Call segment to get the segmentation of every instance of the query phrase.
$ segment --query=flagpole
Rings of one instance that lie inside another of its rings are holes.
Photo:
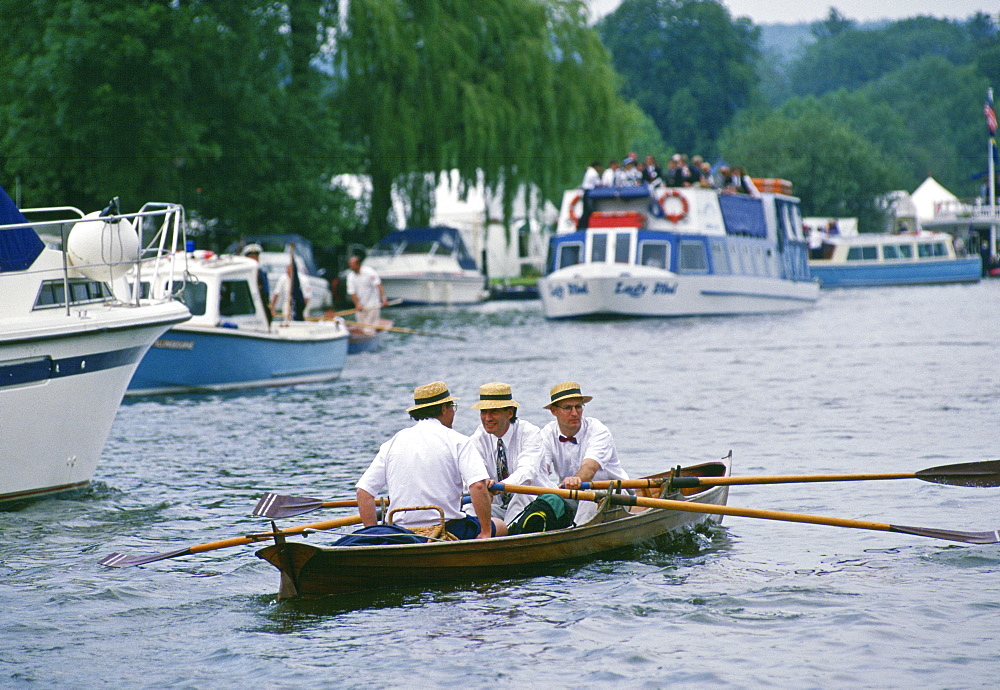
[[[990,205],[994,215],[996,212],[996,184],[994,158],[995,136],[990,136],[988,148],[988,169],[989,193]],[[988,103],[993,105],[993,87],[988,87]]]

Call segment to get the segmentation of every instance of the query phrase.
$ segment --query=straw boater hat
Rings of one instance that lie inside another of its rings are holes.
[[[519,403],[513,400],[510,384],[494,382],[485,384],[480,387],[480,400],[470,408],[475,410],[492,409],[497,409],[511,407],[520,407]]]
[[[555,385],[550,391],[550,403],[544,406],[547,409],[551,409],[552,405],[562,400],[569,398],[582,398],[584,404],[589,402],[593,399],[592,396],[586,396],[582,394],[579,384],[575,382],[570,381]]]
[[[410,412],[418,409],[447,402],[453,402],[460,399],[451,396],[446,384],[441,381],[431,383],[419,386],[414,390],[414,405],[405,411]]]

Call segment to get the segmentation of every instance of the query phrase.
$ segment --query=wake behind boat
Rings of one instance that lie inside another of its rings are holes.
[[[124,275],[137,264],[143,245],[155,254],[148,266],[170,280],[171,262],[159,260],[184,243],[184,209],[174,204],[146,204],[139,213],[119,214],[115,202],[99,216],[68,207],[24,210],[34,220],[30,223],[0,188],[0,340],[0,426],[4,440],[0,444],[0,501],[25,499],[80,488],[90,483],[128,382],[150,344],[168,328],[190,318],[187,308],[167,295],[152,298],[133,295]],[[42,230],[58,248],[44,244],[36,229]]]
[[[556,235],[551,238],[548,274],[538,282],[544,315],[550,319],[595,316],[672,316],[742,314],[787,312],[812,306],[818,296],[818,284],[809,276],[807,246],[803,234],[799,203],[784,183],[757,197],[695,187],[673,188],[643,184],[565,192]],[[586,205],[590,210],[584,224],[580,222]]]
[[[189,322],[175,327],[155,341],[136,371],[127,393],[133,395],[218,391],[329,381],[339,377],[346,360],[349,333],[342,320],[294,321],[275,321],[269,324],[257,281],[258,262],[248,258],[199,252],[176,254],[173,259],[176,272],[186,277],[169,283],[165,275],[154,275],[144,280],[144,289],[157,293],[171,290],[190,307],[192,317]]]
[[[257,552],[258,556],[275,566],[281,573],[280,598],[346,593],[386,586],[423,585],[450,580],[478,577],[506,577],[515,572],[541,568],[557,562],[593,557],[627,547],[650,542],[693,528],[700,524],[722,522],[720,515],[651,508],[627,508],[605,499],[600,505],[597,514],[583,525],[558,530],[480,540],[441,541],[418,544],[363,546],[324,546],[282,540]],[[728,496],[727,486],[673,490],[667,484],[647,495],[724,506]],[[722,477],[730,475],[729,457],[718,461],[682,468],[679,477]],[[652,477],[669,477],[672,473],[666,472]]]

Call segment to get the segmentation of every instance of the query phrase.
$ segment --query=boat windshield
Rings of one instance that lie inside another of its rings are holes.
[[[207,284],[193,281],[184,281],[179,284],[177,298],[186,305],[193,316],[199,316],[206,314],[207,296]]]

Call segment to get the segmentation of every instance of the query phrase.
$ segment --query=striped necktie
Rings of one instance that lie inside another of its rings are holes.
[[[504,443],[502,439],[498,439],[496,463],[497,477],[499,482],[503,482],[509,475],[507,459]],[[505,492],[501,494],[501,504],[505,509],[510,501],[512,496],[510,493]]]

